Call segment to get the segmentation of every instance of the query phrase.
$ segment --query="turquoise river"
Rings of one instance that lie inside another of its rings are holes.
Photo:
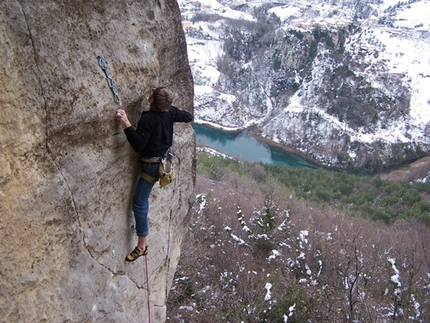
[[[269,164],[281,164],[293,167],[301,167],[316,168],[316,167],[293,154],[289,153],[282,149],[259,141],[253,137],[250,131],[243,131],[235,133],[227,132],[200,125],[194,124],[193,127],[196,133],[197,145],[208,146],[237,159],[252,162],[259,162]]]

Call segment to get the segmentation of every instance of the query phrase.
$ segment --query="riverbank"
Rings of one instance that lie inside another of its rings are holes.
[[[394,170],[388,173],[381,174],[381,178],[386,179],[390,181],[407,182],[426,179],[428,180],[430,176],[430,157],[424,157],[399,169]]]
[[[268,164],[283,164],[290,166],[306,167],[315,169],[319,167],[313,162],[301,157],[296,151],[283,149],[282,145],[276,144],[270,141],[264,141],[259,139],[251,129],[241,130],[240,132],[237,128],[235,132],[221,130],[217,127],[210,127],[206,125],[194,124],[193,127],[196,133],[198,146],[205,146],[213,148],[221,153],[232,157],[239,160]]]
[[[266,144],[267,146],[272,147],[278,148],[286,153],[301,159],[313,167],[317,168],[321,168],[329,170],[337,171],[340,169],[333,168],[323,165],[319,164],[308,156],[295,148],[294,147],[279,143],[264,137],[257,134],[255,127],[246,128],[231,128],[218,125],[214,123],[204,122],[195,122],[196,125],[210,129],[227,133],[231,135],[239,134],[247,130],[253,138],[260,143]]]
[[[278,148],[288,153],[296,156],[299,158],[303,159],[308,162],[315,166],[320,167],[324,167],[323,165],[319,165],[313,160],[309,158],[309,157],[293,147],[282,144],[279,143],[258,135],[254,129],[256,127],[244,128],[232,128],[218,125],[218,124],[207,122],[194,122],[195,125],[208,128],[214,130],[225,132],[229,134],[239,134],[244,131],[249,131],[253,138],[254,138],[259,142],[266,144],[269,146]]]
[[[407,182],[425,179],[430,177],[430,157],[425,157],[411,163],[407,163],[406,165],[399,166],[387,172],[371,174],[371,176],[378,176],[384,179],[391,181],[403,182]],[[258,135],[254,134],[253,135],[255,139],[266,144],[277,147],[291,154],[293,154],[313,165],[318,168],[334,171],[340,171],[339,169],[318,164],[313,160],[309,158],[304,154],[299,151],[293,147],[290,147],[273,141]]]
[[[266,144],[273,147],[276,147],[286,152],[306,161],[308,163],[316,167],[317,168],[322,168],[329,169],[327,166],[321,165],[317,163],[312,159],[311,160],[308,156],[291,146],[284,145],[266,138],[258,135],[251,131],[252,136],[258,141]]]
[[[198,126],[206,127],[212,129],[229,133],[233,134],[242,132],[243,131],[248,130],[248,128],[233,127],[229,127],[221,126],[215,123],[209,122],[194,121],[194,124]]]
[[[269,147],[276,148],[298,159],[302,160],[312,168],[329,170],[330,171],[346,171],[320,164],[300,151],[291,146],[284,145],[259,135],[254,126],[248,129],[228,128],[207,123],[196,123],[197,126],[219,132],[228,137],[240,136],[242,133],[247,132],[247,135],[255,139],[256,142],[266,145]],[[378,176],[384,179],[395,181],[408,181],[423,180],[429,177],[430,167],[430,157],[425,157],[418,160],[400,165],[383,171],[367,175],[372,176]],[[236,158],[230,154],[221,151],[221,153],[232,158]],[[201,147],[208,146],[216,150],[218,149],[206,144],[202,144]],[[220,140],[224,139],[218,138]]]

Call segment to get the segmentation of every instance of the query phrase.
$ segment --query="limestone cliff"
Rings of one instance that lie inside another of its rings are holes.
[[[115,118],[116,105],[103,73],[96,60],[99,54],[106,61],[116,89],[132,122],[137,122],[151,88],[160,85],[168,85],[174,96],[174,105],[192,112],[193,86],[187,57],[185,40],[181,26],[179,9],[175,0],[120,1],[50,0],[5,0],[0,2],[1,117],[0,128],[0,213],[0,238],[2,255],[0,259],[0,322],[147,322],[148,313],[144,258],[130,264],[123,261],[126,255],[135,245],[136,239],[130,228],[134,221],[131,209],[131,197],[138,174],[138,162]],[[165,301],[176,267],[185,230],[185,222],[194,188],[195,137],[191,125],[178,125],[175,131],[177,180],[163,190],[156,184],[150,202],[150,226],[148,268],[150,287],[150,313],[152,322],[163,322],[165,318]]]

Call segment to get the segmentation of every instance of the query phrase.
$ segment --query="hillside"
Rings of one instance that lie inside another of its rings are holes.
[[[167,322],[256,322],[361,322],[366,323],[387,322],[428,322],[430,318],[429,286],[430,254],[428,247],[430,240],[430,184],[389,182],[382,179],[348,174],[245,163],[219,157],[213,157],[199,153],[197,167],[196,200],[192,210],[191,221],[173,286],[169,294]]]
[[[428,155],[430,147],[430,121],[428,89],[430,85],[430,66],[427,59],[430,48],[429,20],[426,14],[430,9],[430,3],[424,0],[407,2],[370,0],[331,2],[314,0],[302,1],[192,1],[180,0],[180,4],[189,57],[195,84],[196,122],[228,130],[252,128],[255,133],[271,141],[295,148],[319,164],[331,167],[362,172],[376,172]]]

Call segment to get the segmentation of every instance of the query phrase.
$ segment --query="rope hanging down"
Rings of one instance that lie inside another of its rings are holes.
[[[147,298],[148,316],[148,323],[151,323],[150,303],[150,294],[149,281],[148,266],[147,259],[147,255],[145,255],[146,278],[147,292]]]
[[[98,65],[100,66],[104,73],[105,73],[109,88],[110,88],[113,94],[114,98],[117,103],[117,104],[121,106],[121,101],[118,95],[115,90],[114,83],[113,85],[113,80],[109,74],[107,68],[106,62],[99,56],[98,57]]]

